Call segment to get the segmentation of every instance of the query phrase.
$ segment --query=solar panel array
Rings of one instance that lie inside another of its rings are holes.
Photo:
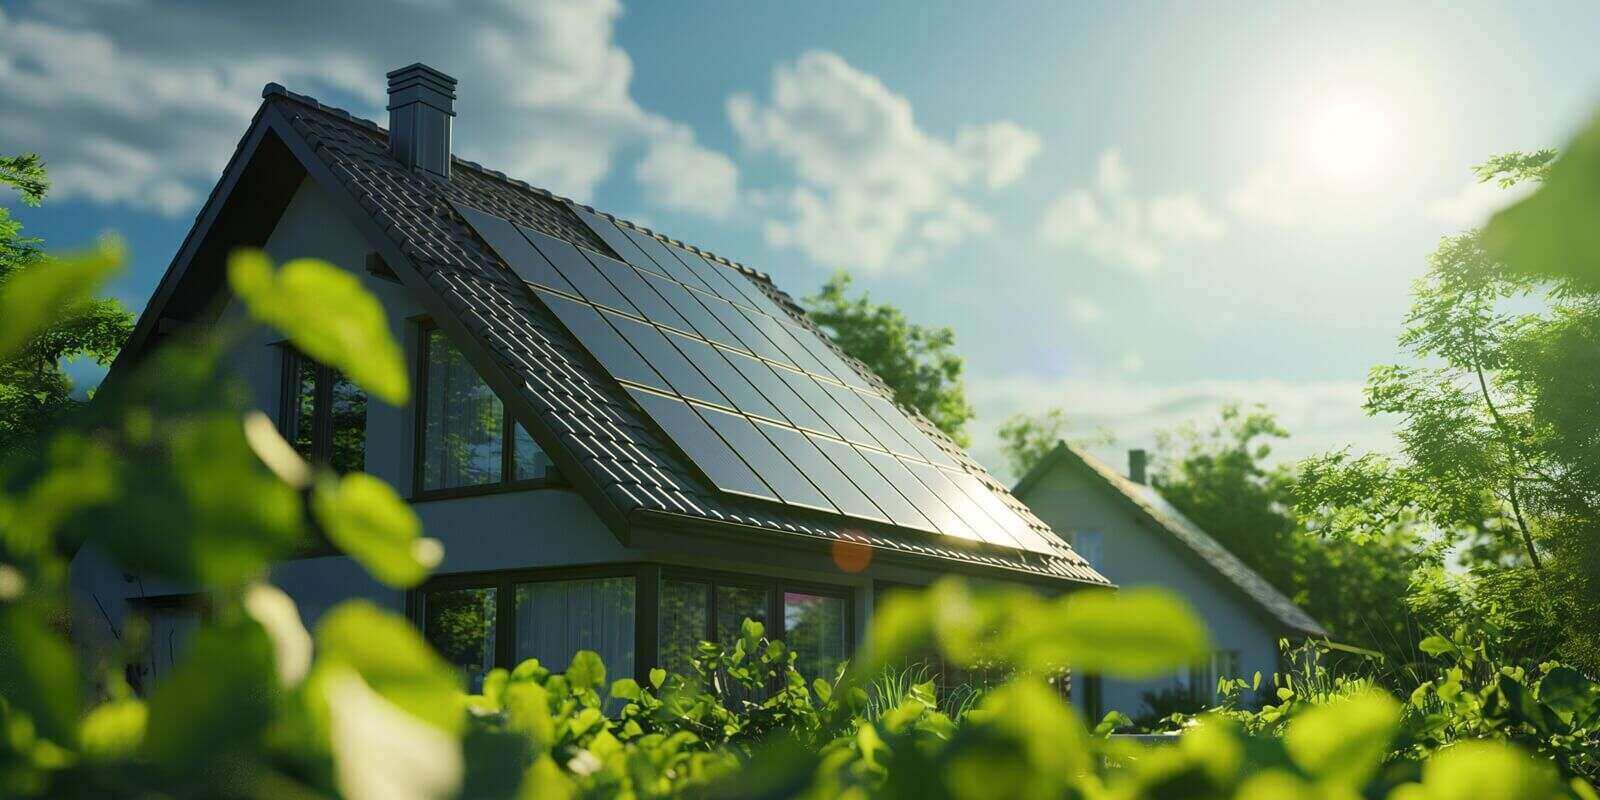
[[[605,370],[621,383],[633,400],[718,490],[814,510],[1053,555],[1061,552],[981,481],[966,470],[814,332],[800,324],[743,273],[576,207],[579,216],[624,262],[459,203],[457,210]]]

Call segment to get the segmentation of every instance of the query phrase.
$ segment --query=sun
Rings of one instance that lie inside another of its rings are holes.
[[[1366,183],[1380,174],[1391,164],[1395,151],[1396,133],[1391,113],[1377,97],[1354,93],[1323,96],[1312,103],[1299,120],[1297,141],[1300,160],[1309,171],[1325,182],[1345,185]]]

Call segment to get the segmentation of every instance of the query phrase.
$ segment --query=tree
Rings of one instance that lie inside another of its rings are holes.
[[[1498,631],[1512,657],[1534,662],[1556,654],[1591,668],[1600,667],[1600,441],[1593,432],[1600,415],[1600,243],[1593,234],[1600,198],[1593,181],[1600,168],[1600,124],[1581,135],[1558,161],[1552,151],[1499,156],[1476,169],[1481,180],[1508,186],[1527,179],[1543,183],[1533,195],[1496,216],[1487,229],[1444,238],[1415,287],[1413,305],[1399,342],[1407,361],[1373,368],[1367,386],[1366,410],[1399,417],[1399,453],[1394,457],[1338,451],[1307,462],[1301,508],[1324,516],[1333,536],[1363,536],[1410,516],[1433,528],[1443,547],[1469,543],[1467,575],[1425,575],[1417,601],[1431,603],[1461,624]]]
[[[1072,424],[1063,409],[1051,408],[1037,415],[1019,413],[1007,419],[998,429],[1002,454],[1012,475],[1018,478],[1025,475],[1064,439]],[[1089,435],[1071,438],[1074,444],[1087,447],[1111,445],[1116,439],[1109,431],[1101,428]]]
[[[132,317],[117,300],[98,298],[82,301],[52,325],[34,334],[18,352],[0,364],[0,453],[32,447],[39,433],[82,402],[74,396],[74,385],[62,368],[62,361],[86,357],[105,365],[113,359],[132,330]],[[0,289],[23,270],[53,269],[53,262],[41,254],[39,239],[21,236],[21,225],[0,206]],[[39,206],[50,186],[43,166],[36,155],[0,157],[0,183],[13,187],[26,205]]]
[[[841,270],[823,284],[815,295],[805,298],[809,316],[848,354],[864,363],[889,385],[897,401],[918,410],[963,448],[970,443],[965,426],[975,415],[962,386],[963,360],[954,351],[954,331],[947,327],[928,327],[909,322],[901,310],[889,304],[873,303],[866,292],[850,296],[852,278]]]

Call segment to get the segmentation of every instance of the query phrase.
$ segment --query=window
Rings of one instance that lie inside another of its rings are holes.
[[[132,657],[127,669],[127,675],[131,688],[144,696],[167,675],[186,653],[190,638],[200,625],[205,612],[204,602],[196,595],[171,595],[167,596],[133,598],[129,600],[128,614],[124,619],[124,631],[131,625],[143,626],[143,648]]]
[[[1074,532],[1072,539],[1073,549],[1097,572],[1101,571],[1103,560],[1103,542],[1102,533],[1097,530],[1079,530]]]
[[[285,344],[283,351],[283,371],[280,426],[284,436],[302,456],[315,463],[324,464],[341,473],[364,470],[365,460],[367,398],[364,391],[338,371],[318,363]]]
[[[1219,650],[1212,652],[1207,661],[1178,673],[1176,681],[1179,688],[1187,690],[1192,699],[1200,702],[1209,703],[1215,698],[1219,681],[1225,678],[1240,678],[1240,654],[1238,650]]]
[[[416,493],[420,495],[466,489],[494,489],[549,479],[551,463],[525,430],[506,415],[504,404],[438,328],[429,326],[421,332],[421,391],[417,456]]]
[[[487,673],[495,667],[511,668],[529,658],[537,658],[543,666],[555,672],[565,671],[573,654],[584,649],[596,651],[604,661],[609,677],[623,677],[635,675],[636,609],[636,579],[631,575],[618,575],[615,567],[610,574],[573,575],[571,570],[548,576],[535,573],[508,573],[484,576],[443,576],[415,593],[414,614],[428,642],[447,660],[459,668],[468,691],[478,692]]]
[[[807,678],[830,678],[849,653],[851,612],[848,591],[784,585],[780,582],[751,583],[747,580],[724,580],[694,576],[664,578],[659,599],[659,663],[670,672],[689,673],[689,660],[701,640],[728,643],[737,638],[746,617],[762,623],[770,637],[783,639],[797,655],[796,667]]]

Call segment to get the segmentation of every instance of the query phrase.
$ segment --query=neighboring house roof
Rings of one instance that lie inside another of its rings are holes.
[[[937,561],[1038,579],[1091,584],[1109,583],[962,450],[914,410],[906,414],[966,473],[982,483],[1045,544],[1032,552],[819,512],[718,491],[629,395],[464,220],[458,206],[469,206],[603,255],[618,255],[577,216],[581,206],[471,162],[455,158],[450,179],[418,174],[393,158],[384,128],[270,83],[255,119],[143,315],[111,378],[164,332],[163,319],[198,318],[222,283],[220,266],[231,247],[262,245],[301,178],[308,176],[324,189],[452,340],[622,541],[627,542],[637,526],[771,537],[774,544],[827,547],[838,541],[867,545],[886,557]],[[617,219],[619,225],[699,254],[722,267],[737,269],[784,309],[794,324],[816,330],[797,305],[762,273]],[[857,361],[848,361],[863,379],[882,389],[882,382]],[[204,264],[188,279],[189,266]]]
[[[1289,632],[1314,637],[1326,638],[1329,634],[1319,623],[1177,509],[1153,487],[1133,481],[1081,448],[1066,442],[1059,443],[1012,488],[1017,497],[1026,497],[1044,476],[1057,467],[1071,467],[1086,471],[1099,479],[1113,494],[1164,534],[1163,539],[1190,555],[1278,625]]]

